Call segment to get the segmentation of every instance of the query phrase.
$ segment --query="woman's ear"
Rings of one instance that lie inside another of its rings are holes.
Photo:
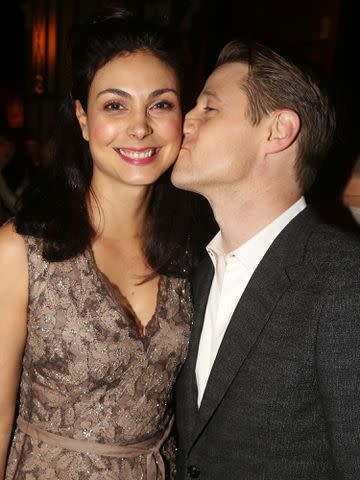
[[[75,111],[82,133],[83,138],[87,141],[89,140],[88,130],[88,126],[87,115],[84,110],[79,100],[75,100]]]
[[[296,139],[300,131],[301,126],[299,116],[292,110],[277,110],[271,116],[269,133],[267,141],[266,152],[269,153],[275,153],[280,152],[291,146]]]

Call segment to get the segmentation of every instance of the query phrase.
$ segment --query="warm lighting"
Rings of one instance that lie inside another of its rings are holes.
[[[33,25],[33,39],[32,43],[33,49],[33,62],[35,81],[34,87],[35,93],[41,94],[44,93],[45,68],[46,50],[46,21],[43,15],[38,14],[37,18],[34,18]]]
[[[7,110],[7,122],[9,126],[13,129],[19,129],[23,128],[24,124],[24,104],[22,98],[16,96],[12,96],[8,101],[6,106]]]
[[[54,88],[56,61],[57,38],[56,17],[56,0],[36,0],[34,3],[33,20],[32,41],[32,57],[34,81],[34,92],[40,95],[46,93],[51,93]]]

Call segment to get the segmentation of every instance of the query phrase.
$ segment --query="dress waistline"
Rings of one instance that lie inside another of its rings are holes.
[[[43,442],[51,446],[61,447],[66,449],[84,453],[91,453],[99,455],[124,458],[128,458],[145,455],[147,464],[147,479],[165,480],[165,465],[161,454],[160,449],[165,441],[169,436],[174,422],[174,417],[171,418],[161,437],[158,435],[144,441],[125,446],[120,446],[112,444],[107,444],[91,441],[74,439],[51,433],[44,430],[32,423],[19,416],[17,419],[17,425],[22,432],[35,440]]]

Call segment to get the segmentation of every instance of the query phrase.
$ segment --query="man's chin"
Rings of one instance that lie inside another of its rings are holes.
[[[170,178],[173,185],[177,188],[197,193],[201,193],[198,190],[198,182],[194,181],[195,180],[191,172],[186,169],[184,169],[182,164],[177,164],[175,161],[171,174]]]
[[[174,186],[179,189],[190,191],[194,192],[195,191],[193,183],[186,178],[185,178],[181,175],[177,174],[173,172],[171,176],[171,181]]]
[[[177,188],[186,190],[190,190],[188,183],[185,180],[181,174],[177,173],[175,169],[174,168],[171,174],[171,181],[173,185]]]

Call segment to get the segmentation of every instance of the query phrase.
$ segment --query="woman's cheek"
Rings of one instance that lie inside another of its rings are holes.
[[[113,142],[114,140],[120,132],[119,129],[119,125],[115,122],[100,120],[92,122],[89,133],[94,141],[106,144]]]
[[[179,116],[175,118],[174,118],[167,122],[166,126],[164,129],[164,136],[169,139],[173,140],[178,139],[180,143],[181,142],[182,136],[182,118],[183,117]]]

